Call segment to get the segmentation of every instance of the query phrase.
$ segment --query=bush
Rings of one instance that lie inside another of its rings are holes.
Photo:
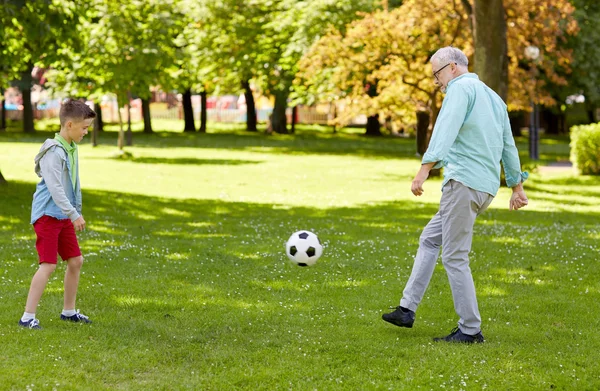
[[[571,128],[571,149],[570,160],[582,175],[600,175],[600,123],[595,124],[575,126]]]

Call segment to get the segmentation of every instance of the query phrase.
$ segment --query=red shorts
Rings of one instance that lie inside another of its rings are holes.
[[[33,226],[37,236],[36,243],[36,247],[39,257],[39,263],[44,263],[57,264],[57,254],[59,254],[63,260],[66,260],[75,257],[81,256],[81,252],[78,243],[73,224],[70,219],[61,220],[45,215],[35,222]]]

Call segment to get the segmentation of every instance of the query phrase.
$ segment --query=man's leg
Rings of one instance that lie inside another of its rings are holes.
[[[473,279],[469,263],[469,254],[471,247],[474,222],[478,214],[484,211],[494,197],[471,189],[458,182],[451,180],[449,189],[444,191],[440,208],[442,219],[443,240],[442,247],[442,261],[446,270],[451,288],[454,302],[455,309],[460,318],[458,325],[463,334],[474,335],[480,332],[481,322]]]
[[[412,311],[416,310],[422,299],[432,276],[439,253],[439,250],[442,243],[442,219],[439,211],[425,227],[420,237],[418,250],[414,262],[412,271],[403,293],[403,296],[399,305]]]

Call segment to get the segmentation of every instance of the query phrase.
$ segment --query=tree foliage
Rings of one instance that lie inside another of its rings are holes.
[[[390,12],[376,11],[349,25],[345,33],[333,29],[315,43],[300,63],[300,77],[295,81],[299,86],[306,85],[305,96],[308,101],[336,100],[345,108],[336,120],[342,124],[347,123],[355,116],[361,114],[371,115],[376,113],[397,118],[405,122],[414,120],[415,112],[425,109],[431,113],[431,123],[435,121],[440,99],[432,82],[429,59],[438,48],[449,45],[460,47],[472,59],[474,50],[470,20],[470,3],[445,0],[430,2],[409,0]],[[506,0],[505,5],[507,28],[506,32],[509,62],[508,102],[511,109],[522,109],[528,107],[530,98],[534,98],[538,103],[553,104],[555,100],[543,88],[549,82],[565,85],[566,79],[561,75],[568,71],[573,55],[558,44],[577,31],[577,25],[572,16],[574,8],[565,0]],[[534,65],[525,59],[524,50],[527,45],[536,45],[543,51],[540,58]],[[535,69],[539,73],[536,80],[531,73]],[[485,23],[480,23],[479,29],[488,29]],[[484,33],[493,34],[497,32],[489,30]]]
[[[573,15],[575,8],[566,0],[506,0],[505,5],[507,20],[507,34],[509,62],[509,84],[508,99],[509,109],[514,110],[528,109],[530,100],[542,105],[551,106],[558,104],[546,87],[550,84],[562,86],[567,85],[573,59],[572,50],[563,45],[569,37],[577,34],[578,28],[577,23]],[[525,48],[530,45],[537,46],[540,50],[540,58],[534,62],[525,57]]]
[[[432,71],[428,60],[438,47],[452,45],[464,47],[469,52],[467,33],[467,19],[460,6],[450,1],[432,3],[407,0],[402,6],[391,11],[376,11],[349,25],[345,34],[333,29],[315,44],[300,63],[301,77],[297,82],[309,84],[308,93],[316,99],[337,100],[343,109],[336,121],[343,125],[359,114],[373,115],[377,113],[405,121],[413,116],[418,109],[436,112],[439,102],[437,91],[432,81]],[[368,93],[372,86],[376,86],[376,93]]]
[[[0,64],[1,71],[9,77],[14,77],[19,81],[15,84],[23,91],[24,119],[23,125],[26,132],[34,132],[33,114],[30,94],[33,83],[32,72],[35,67],[48,68],[61,59],[65,50],[79,50],[81,41],[77,28],[81,14],[87,9],[87,3],[77,0],[35,0],[31,1],[13,0],[4,0],[2,8],[2,33],[0,46],[3,55]]]
[[[580,30],[578,34],[574,36],[570,36],[569,40],[565,46],[569,49],[573,50],[573,62],[572,64],[573,72],[569,79],[569,84],[571,87],[570,93],[584,93],[587,106],[591,109],[600,106],[600,69],[598,65],[600,61],[600,31],[597,26],[600,25],[600,2],[593,0],[571,0],[576,9],[573,15],[577,22]]]

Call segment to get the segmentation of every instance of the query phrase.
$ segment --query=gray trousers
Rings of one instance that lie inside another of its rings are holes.
[[[400,305],[415,312],[422,299],[432,276],[441,246],[442,250],[442,262],[447,273],[452,292],[455,310],[460,318],[458,326],[463,333],[471,335],[477,334],[480,330],[481,324],[474,284],[469,263],[469,254],[472,242],[473,228],[476,217],[486,209],[493,200],[493,195],[475,190],[451,179],[444,187],[439,210],[426,226],[420,237],[419,246],[410,277],[404,290]]]

